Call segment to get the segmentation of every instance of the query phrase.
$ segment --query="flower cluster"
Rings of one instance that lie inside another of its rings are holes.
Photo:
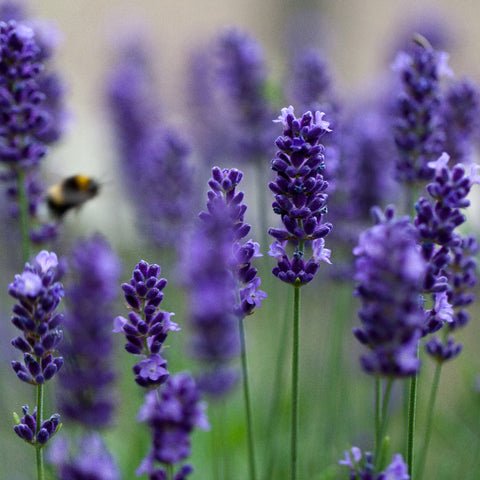
[[[354,334],[359,341],[370,348],[372,352],[361,357],[362,367],[369,373],[397,377],[416,375],[420,365],[416,352],[424,321],[424,314],[419,301],[427,265],[418,248],[415,228],[410,223],[408,217],[395,219],[393,208],[387,208],[384,217],[377,208],[375,211],[377,223],[360,235],[358,244],[353,253],[357,256],[355,280],[358,282],[355,293],[363,303],[358,313],[363,327],[353,329]]]
[[[394,455],[391,464],[382,472],[376,473],[372,454],[367,452],[364,455],[358,447],[352,447],[349,451],[345,451],[345,458],[337,463],[341,464],[350,468],[350,480],[409,480],[408,468],[403,459],[402,455],[398,454]]]
[[[252,313],[255,307],[259,307],[266,294],[259,289],[260,280],[257,276],[257,270],[251,264],[252,259],[259,256],[259,245],[251,240],[242,244],[242,239],[250,232],[250,225],[244,223],[244,215],[247,207],[243,203],[244,193],[235,191],[244,174],[236,169],[222,169],[215,167],[212,171],[212,177],[209,182],[210,190],[208,194],[207,210],[200,213],[200,221],[193,232],[189,246],[190,254],[186,278],[190,299],[190,316],[194,331],[192,349],[195,356],[208,364],[207,370],[199,380],[200,387],[211,394],[220,395],[229,390],[234,384],[237,378],[236,371],[227,363],[239,353],[238,320]]]
[[[24,415],[21,419],[17,419],[16,425],[14,426],[14,430],[17,435],[25,441],[33,445],[38,444],[44,446],[52,436],[57,433],[61,426],[58,414],[54,414],[48,419],[42,422],[37,432],[36,408],[32,414],[28,414],[29,407],[26,405],[21,408]]]
[[[324,168],[324,148],[319,142],[322,135],[329,131],[329,123],[323,120],[323,114],[307,112],[299,120],[295,116],[292,107],[282,109],[282,114],[277,121],[283,123],[283,135],[277,139],[276,144],[279,150],[271,163],[271,167],[276,173],[275,181],[269,184],[269,188],[274,194],[275,200],[272,205],[274,212],[282,217],[283,228],[270,228],[269,233],[277,240],[272,244],[269,254],[277,258],[277,266],[273,270],[274,275],[285,282],[300,285],[308,283],[318,270],[320,262],[328,260],[330,252],[325,249],[323,239],[330,231],[333,226],[329,223],[322,223],[323,215],[326,211],[327,194],[325,193],[328,186],[321,173]],[[309,260],[305,261],[303,247],[306,242],[312,242],[314,254]],[[291,260],[285,250],[287,242],[291,242],[296,249]]]
[[[153,447],[138,469],[137,474],[148,473],[150,480],[162,480],[167,479],[165,468],[155,468],[155,461],[160,462],[165,466],[178,464],[190,455],[190,435],[194,428],[209,429],[208,420],[205,413],[205,406],[200,400],[201,394],[195,383],[194,379],[187,373],[179,373],[170,377],[159,393],[151,391],[145,396],[145,402],[139,413],[138,419],[148,423],[152,433]],[[172,480],[182,480],[194,470],[190,465],[183,465],[175,475]]]
[[[437,296],[448,296],[449,300],[455,301],[457,307],[461,306],[466,297],[459,297],[458,287],[464,281],[471,285],[476,281],[472,274],[470,261],[462,261],[462,246],[468,247],[469,241],[463,241],[456,228],[467,220],[460,210],[469,206],[470,202],[467,197],[474,183],[480,183],[480,177],[476,174],[478,166],[472,165],[470,174],[466,174],[465,169],[460,163],[452,168],[448,167],[449,157],[445,152],[435,161],[428,164],[434,173],[436,179],[426,187],[431,199],[422,196],[415,206],[417,213],[414,222],[419,235],[423,257],[428,261],[428,269],[424,283],[424,293],[433,293],[434,300],[437,304]],[[425,325],[424,334],[432,333],[442,327],[444,320],[436,318],[432,319],[430,314]],[[455,272],[460,263],[466,271],[466,277],[463,281]],[[453,251],[455,258],[453,265],[451,255]],[[451,315],[446,321],[452,322]],[[466,257],[470,256],[466,250]],[[475,252],[475,244],[472,247]],[[456,283],[454,287],[451,282]]]
[[[56,269],[58,262],[56,254],[43,251],[37,255],[33,264],[26,264],[24,272],[15,276],[14,282],[9,285],[8,293],[19,302],[13,308],[12,324],[22,331],[22,335],[12,339],[12,345],[23,353],[24,363],[13,361],[12,366],[19,379],[33,385],[40,385],[51,379],[60,369],[63,364],[63,357],[54,357],[55,350],[63,335],[59,327],[63,319],[63,315],[55,312],[64,294],[63,285],[56,281]]]
[[[112,118],[119,159],[119,163],[126,189],[138,211],[137,220],[141,223],[141,227],[156,244],[163,246],[174,246],[178,244],[186,226],[194,218],[192,205],[194,189],[193,175],[186,174],[190,147],[185,137],[181,132],[166,126],[166,122],[161,118],[159,105],[152,94],[154,87],[153,79],[148,67],[148,57],[146,48],[138,41],[131,41],[125,45],[110,77],[108,87],[109,108]]]
[[[436,159],[445,149],[445,133],[443,128],[442,109],[439,85],[439,80],[442,75],[451,73],[446,64],[448,57],[445,53],[434,50],[423,37],[416,37],[408,52],[399,52],[392,67],[400,74],[402,90],[395,107],[396,113],[394,123],[395,140],[398,150],[399,156],[396,163],[397,177],[400,181],[410,184],[417,182],[430,181],[433,177],[433,173],[427,163]]]
[[[118,480],[121,478],[119,470],[114,460],[106,448],[103,441],[98,433],[90,433],[80,438],[72,448],[67,440],[61,439],[56,439],[49,451],[49,460],[56,467],[59,480],[83,479],[106,480]],[[76,454],[71,453],[76,447]]]
[[[127,340],[125,347],[126,351],[135,355],[140,355],[144,358],[133,367],[136,383],[143,387],[157,387],[167,380],[169,373],[166,369],[167,363],[160,355],[163,344],[167,337],[169,331],[176,331],[180,330],[177,324],[170,319],[174,314],[160,310],[159,306],[163,299],[164,295],[162,291],[167,283],[166,279],[160,277],[161,269],[159,265],[154,264],[150,265],[142,260],[135,266],[130,283],[123,283],[122,287],[127,304],[131,310],[126,318],[119,316],[114,319],[114,332],[123,332]]]
[[[467,164],[472,161],[473,147],[473,140],[478,132],[480,125],[480,91],[478,86],[472,81],[468,79],[453,82],[445,93],[445,99],[442,113],[446,138],[445,149],[457,163],[461,162]]]
[[[111,423],[114,405],[112,391],[112,385],[115,375],[113,368],[113,339],[111,333],[111,310],[118,293],[118,284],[120,272],[120,261],[104,238],[98,235],[88,239],[79,240],[73,248],[70,262],[71,270],[75,277],[67,289],[68,308],[64,320],[66,335],[63,350],[66,361],[60,376],[60,408],[64,415],[88,427],[100,427],[107,426]]]
[[[42,106],[45,96],[40,90],[37,79],[42,70],[43,66],[38,60],[39,48],[34,38],[34,30],[24,25],[11,21],[7,23],[0,21],[0,87],[1,91],[0,114],[5,120],[0,131],[0,162],[14,169],[25,169],[37,165],[46,152],[46,148],[44,144],[38,141],[37,136],[47,126],[47,117]]]
[[[217,60],[217,87],[223,101],[223,107],[227,106],[230,119],[226,125],[233,126],[232,131],[234,138],[234,154],[242,161],[253,162],[258,161],[271,152],[271,140],[272,134],[271,121],[271,109],[266,100],[266,71],[263,53],[259,44],[247,33],[237,29],[228,29],[223,32],[216,44]]]

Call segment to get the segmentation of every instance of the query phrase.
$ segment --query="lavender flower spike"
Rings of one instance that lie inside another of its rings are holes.
[[[451,71],[447,66],[447,54],[435,51],[424,37],[417,36],[412,43],[412,48],[409,53],[399,52],[392,67],[399,73],[403,89],[397,101],[396,108],[397,113],[394,126],[395,140],[399,154],[396,164],[397,178],[401,181],[407,183],[423,182],[433,179],[433,173],[427,164],[438,157],[445,148],[446,139],[443,122],[440,97],[439,80],[442,75],[450,75]]]
[[[120,261],[105,239],[98,235],[88,239],[79,240],[73,248],[70,263],[76,279],[67,287],[68,308],[65,318],[66,339],[63,349],[66,360],[65,365],[59,377],[61,389],[59,394],[61,410],[66,417],[88,428],[98,428],[108,426],[112,420],[115,396],[112,392],[112,383],[114,379],[113,338],[111,334],[111,310],[118,295],[118,285],[120,273]]]
[[[167,380],[169,373],[166,369],[167,363],[160,355],[163,344],[167,337],[169,331],[176,331],[180,330],[177,324],[170,319],[174,314],[160,310],[159,306],[163,299],[163,290],[167,283],[166,279],[160,277],[161,269],[159,265],[154,264],[150,265],[143,260],[138,263],[133,271],[132,278],[129,283],[122,284],[125,300],[131,310],[127,318],[119,316],[114,319],[114,332],[123,332],[127,340],[125,347],[127,352],[144,357],[141,361],[133,367],[136,383],[143,387],[157,387]]]
[[[42,384],[49,380],[59,371],[63,364],[63,358],[59,356],[54,357],[55,351],[63,336],[62,332],[59,327],[63,319],[63,315],[55,312],[64,294],[63,285],[56,281],[56,270],[58,263],[56,254],[43,251],[37,255],[33,264],[26,264],[24,272],[15,276],[14,282],[9,285],[8,293],[19,302],[13,307],[13,315],[11,320],[15,327],[22,331],[22,335],[12,339],[12,345],[23,353],[24,363],[13,361],[12,366],[19,379],[33,385]]]
[[[160,462],[163,466],[179,464],[190,455],[190,433],[197,427],[207,431],[210,427],[205,412],[205,405],[200,400],[200,392],[191,376],[185,373],[180,373],[169,378],[167,382],[161,389],[159,393],[151,391],[145,396],[145,402],[138,415],[139,421],[147,421],[152,433],[152,448],[137,471],[137,475],[147,473],[150,479],[166,479],[166,473],[163,467],[155,468],[155,461]],[[174,480],[182,480],[194,470],[190,465],[183,465],[175,475]]]
[[[331,223],[322,223],[326,207],[328,182],[324,180],[321,173],[324,169],[324,146],[319,143],[321,136],[330,131],[329,123],[324,120],[322,112],[306,112],[299,120],[294,116],[293,106],[282,109],[282,115],[275,121],[283,124],[283,136],[278,137],[276,144],[279,150],[271,163],[272,168],[277,174],[274,182],[269,183],[269,188],[274,194],[275,200],[272,205],[274,212],[282,217],[283,228],[270,228],[269,233],[277,240],[272,244],[269,254],[277,258],[278,264],[273,270],[273,274],[284,282],[301,285],[311,281],[318,269],[320,261],[326,261],[330,255],[320,253],[324,246],[319,240],[324,238],[332,228]],[[314,255],[305,262],[303,249],[305,242],[313,242]],[[296,248],[291,259],[286,251],[287,241]]]
[[[410,225],[408,217],[394,219],[394,208],[387,208],[384,218],[379,210],[375,210],[377,217],[377,224],[361,234],[358,245],[353,252],[357,257],[355,280],[358,282],[355,293],[363,303],[358,313],[363,327],[354,329],[353,333],[360,342],[371,349],[371,353],[361,357],[362,366],[367,373],[395,377],[413,376],[419,371],[420,363],[416,354],[417,343],[421,335],[424,322],[424,314],[419,301],[427,265],[417,246],[415,229]]]
[[[206,371],[198,382],[202,389],[213,395],[222,395],[232,388],[237,378],[236,371],[229,364],[230,360],[239,354],[240,348],[238,337],[238,320],[253,313],[254,309],[259,307],[266,294],[259,289],[260,280],[257,276],[257,270],[252,265],[252,260],[259,255],[259,245],[251,240],[243,242],[250,230],[250,225],[244,222],[244,215],[247,208],[243,202],[244,194],[236,190],[244,174],[236,169],[221,169],[215,166],[212,170],[212,177],[209,182],[207,209],[199,214],[200,220],[192,236],[188,247],[190,251],[186,280],[190,295],[190,316],[194,331],[192,349],[195,356],[207,364]]]

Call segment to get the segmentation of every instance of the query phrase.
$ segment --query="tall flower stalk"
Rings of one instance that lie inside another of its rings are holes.
[[[13,307],[12,324],[23,333],[12,340],[12,345],[23,353],[23,362],[13,361],[12,366],[19,379],[36,387],[36,408],[31,415],[27,404],[22,409],[24,415],[21,419],[15,415],[16,424],[14,428],[16,434],[25,441],[36,448],[37,480],[44,480],[43,448],[48,441],[60,428],[59,415],[54,413],[48,420],[44,420],[44,384],[55,376],[63,364],[63,357],[55,356],[56,349],[62,338],[62,332],[59,328],[64,316],[56,312],[64,292],[63,287],[56,279],[58,262],[56,254],[42,251],[36,257],[32,264],[26,264],[24,272],[15,276],[15,280],[9,286],[8,293],[19,302]]]
[[[293,314],[292,377],[292,389],[291,444],[290,455],[292,480],[297,479],[298,425],[299,343],[300,333],[300,287],[310,282],[314,277],[322,261],[330,262],[330,250],[324,248],[324,237],[330,232],[332,225],[328,223],[322,223],[326,207],[328,182],[324,180],[321,172],[324,170],[324,148],[319,139],[330,130],[328,122],[323,120],[323,112],[307,112],[300,118],[296,118],[292,107],[282,109],[282,113],[278,120],[283,125],[283,135],[277,138],[276,144],[279,150],[270,165],[276,173],[276,179],[268,185],[276,199],[272,205],[275,213],[281,216],[283,228],[270,228],[268,233],[276,239],[270,248],[269,254],[277,259],[277,266],[273,268],[272,273],[281,280],[292,285],[294,289]],[[306,247],[311,244],[311,257],[305,261]]]
[[[244,193],[236,190],[244,174],[236,169],[222,169],[214,167],[209,183],[210,189],[208,193],[207,210],[200,213],[200,221],[192,237],[191,248],[193,254],[188,266],[188,283],[190,292],[191,318],[195,330],[193,344],[194,354],[209,364],[209,368],[200,380],[200,385],[206,392],[217,396],[225,393],[234,385],[235,375],[228,363],[240,350],[247,429],[247,438],[250,478],[256,479],[254,452],[253,423],[250,398],[244,320],[246,316],[252,314],[266,296],[259,288],[261,282],[256,268],[252,266],[252,260],[260,255],[259,244],[251,240],[244,241],[250,230],[250,225],[244,222],[244,217],[247,206],[243,203]]]

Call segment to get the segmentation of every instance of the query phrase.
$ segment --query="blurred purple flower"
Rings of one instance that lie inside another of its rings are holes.
[[[419,371],[420,362],[416,355],[417,345],[421,335],[424,322],[424,315],[420,302],[423,278],[425,274],[427,265],[418,248],[416,232],[407,217],[395,219],[393,208],[388,208],[384,216],[379,209],[375,210],[377,223],[360,235],[358,246],[353,250],[357,258],[355,279],[358,283],[355,292],[363,304],[358,313],[363,327],[353,329],[353,333],[360,342],[371,349],[371,353],[361,357],[362,366],[367,373],[395,377],[413,376]]]
[[[59,404],[63,415],[87,427],[94,428],[106,427],[111,424],[114,405],[114,395],[112,395],[112,383],[114,379],[113,340],[111,333],[111,314],[114,303],[118,295],[118,285],[121,267],[119,259],[105,239],[97,235],[91,238],[79,240],[72,250],[70,265],[74,277],[67,289],[68,307],[64,322],[66,336],[62,351],[65,357],[65,365],[60,376]]]
[[[151,479],[167,478],[164,468],[155,468],[155,462],[160,462],[163,466],[179,464],[190,455],[190,436],[195,427],[206,430],[210,428],[205,412],[205,405],[200,401],[201,397],[200,391],[197,387],[193,378],[188,373],[180,373],[170,377],[166,383],[160,388],[159,392],[151,392],[147,393],[144,404],[141,408],[138,417],[139,421],[147,422],[151,430],[152,436],[152,448],[137,471],[137,475],[147,473]],[[182,466],[174,479],[184,478],[193,471],[192,466]]]

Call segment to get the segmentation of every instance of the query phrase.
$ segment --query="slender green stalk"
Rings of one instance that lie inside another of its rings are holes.
[[[166,463],[165,468],[167,475],[167,480],[173,480],[173,465],[171,464],[167,464]]]
[[[381,397],[382,399],[381,390],[382,392],[381,383],[381,378],[377,375],[375,378],[375,438],[374,436],[375,441],[374,448],[375,456],[375,460],[376,460],[380,448],[381,440],[380,428],[381,422]]]
[[[408,470],[410,476],[410,480],[413,480],[414,443],[415,426],[416,408],[417,387],[418,379],[418,374],[412,377],[410,381],[409,406],[408,414],[407,437],[407,454],[406,454]],[[418,355],[418,344],[417,346],[417,357]]]
[[[25,185],[25,173],[21,170],[17,171],[18,179],[18,200],[20,215],[21,248],[22,250],[22,259],[24,263],[29,260],[31,247],[30,243],[29,226],[29,213],[28,200]]]
[[[43,384],[39,384],[41,385],[37,385],[37,399],[36,422],[36,426],[35,439],[40,429],[40,426],[43,420],[43,408],[44,404],[43,397]],[[44,467],[43,450],[42,445],[36,444],[36,458],[37,476],[37,480],[44,480]]]
[[[243,387],[247,428],[247,443],[248,449],[249,471],[251,480],[256,480],[254,449],[254,442],[253,427],[250,398],[249,387],[249,381],[247,361],[245,331],[244,323],[243,319],[239,319],[239,329],[241,348],[241,358],[243,382]]]
[[[290,319],[287,309],[285,311],[280,338],[278,345],[277,354],[275,363],[276,367],[271,399],[269,416],[265,434],[265,438],[270,439],[275,437],[273,433],[274,427],[278,422],[278,413],[281,396],[281,388],[283,384],[285,365],[284,359],[285,353],[285,348],[289,331]],[[273,472],[275,460],[275,447],[269,442],[267,446],[266,458],[268,458],[267,466],[265,474],[262,478],[267,479],[273,478]],[[291,290],[289,290],[287,305],[291,303]]]
[[[296,480],[297,476],[297,458],[298,446],[297,442],[298,424],[298,398],[299,376],[299,327],[300,317],[299,313],[300,307],[300,285],[294,285],[294,302],[293,325],[293,338],[292,361],[292,398],[291,437],[291,480]]]
[[[438,362],[435,369],[434,376],[432,383],[428,405],[428,409],[427,413],[424,442],[420,453],[420,457],[418,461],[418,466],[415,472],[416,474],[416,478],[422,479],[428,450],[431,436],[433,415],[434,407],[437,395],[441,371],[442,367],[442,363]]]

